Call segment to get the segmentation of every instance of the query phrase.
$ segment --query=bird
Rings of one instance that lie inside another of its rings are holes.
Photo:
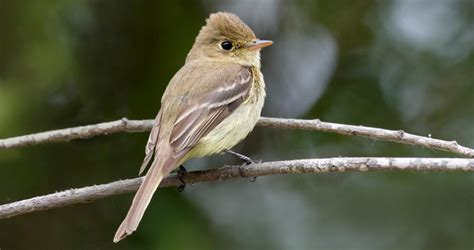
[[[145,150],[145,158],[140,168],[139,175],[144,172],[152,158],[154,158],[134,198],[131,206],[125,218],[117,230],[113,241],[116,243],[136,231],[145,211],[162,179],[189,159],[217,154],[229,150],[241,141],[252,131],[260,116],[266,95],[264,79],[261,70],[260,49],[272,45],[272,41],[258,39],[252,29],[236,15],[228,12],[217,12],[210,15],[200,30],[187,56],[184,64],[171,79],[161,99],[161,107],[154,121]]]

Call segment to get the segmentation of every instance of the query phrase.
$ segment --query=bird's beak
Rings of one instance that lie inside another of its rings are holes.
[[[248,46],[249,49],[254,50],[255,50],[270,46],[273,44],[273,41],[269,40],[256,40]]]

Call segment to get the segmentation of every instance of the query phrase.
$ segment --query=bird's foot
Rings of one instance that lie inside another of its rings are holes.
[[[245,165],[249,165],[255,163],[255,161],[254,161],[249,157],[244,155],[230,150],[226,150],[225,152],[234,156],[238,157]]]
[[[244,166],[249,165],[247,164],[245,165],[241,165],[239,168],[239,173],[241,177],[246,179],[249,180],[251,181],[249,182],[255,182],[257,178],[257,176],[250,177],[245,174],[244,171]]]
[[[244,155],[230,150],[226,150],[225,152],[232,155],[237,157],[242,160],[243,164],[239,169],[240,176],[243,178],[250,179],[249,177],[244,174],[243,166],[244,168],[244,166],[257,163],[258,162],[253,161],[250,157]],[[257,178],[256,176],[252,176],[250,182],[255,182]]]
[[[178,191],[181,192],[185,189],[186,185],[186,183],[183,179],[184,176],[187,175],[187,171],[185,167],[182,165],[180,165],[179,168],[178,172],[177,170],[177,175],[182,184],[179,186],[178,187]]]

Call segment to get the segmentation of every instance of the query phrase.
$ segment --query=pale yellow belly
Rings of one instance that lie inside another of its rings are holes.
[[[206,136],[200,139],[199,143],[189,153],[186,158],[200,157],[218,153],[233,147],[246,137],[253,129],[260,116],[264,101],[265,95],[264,90],[261,93],[259,90],[257,95],[243,103],[231,114],[218,125]]]

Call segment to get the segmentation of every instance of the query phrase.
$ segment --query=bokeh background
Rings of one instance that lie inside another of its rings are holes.
[[[152,119],[159,109],[160,98],[169,80],[182,65],[195,37],[208,14],[220,10],[235,12],[253,28],[259,37],[274,40],[276,44],[262,52],[263,67],[268,93],[263,115],[268,116],[303,118],[404,130],[417,134],[458,141],[461,145],[474,146],[474,1],[470,0],[346,0],[288,1],[279,0],[245,1],[112,1],[73,1],[69,0],[31,1],[1,0],[0,5],[0,138],[119,119]],[[111,239],[129,207],[133,194],[111,197],[91,203],[26,215],[0,221],[0,249],[341,249],[359,250],[384,249],[471,249],[474,245],[474,174],[456,173],[348,173],[340,174],[275,176],[258,178],[255,183],[243,180],[193,185],[180,194],[175,188],[159,189],[137,232],[117,245]],[[135,177],[142,160],[147,133],[124,134],[0,151],[0,204],[61,190]],[[256,128],[254,132],[235,149],[256,159],[275,160],[341,156],[388,156],[453,157],[453,155],[417,147],[324,133]],[[230,156],[215,156],[186,163],[188,170],[239,163]]]

